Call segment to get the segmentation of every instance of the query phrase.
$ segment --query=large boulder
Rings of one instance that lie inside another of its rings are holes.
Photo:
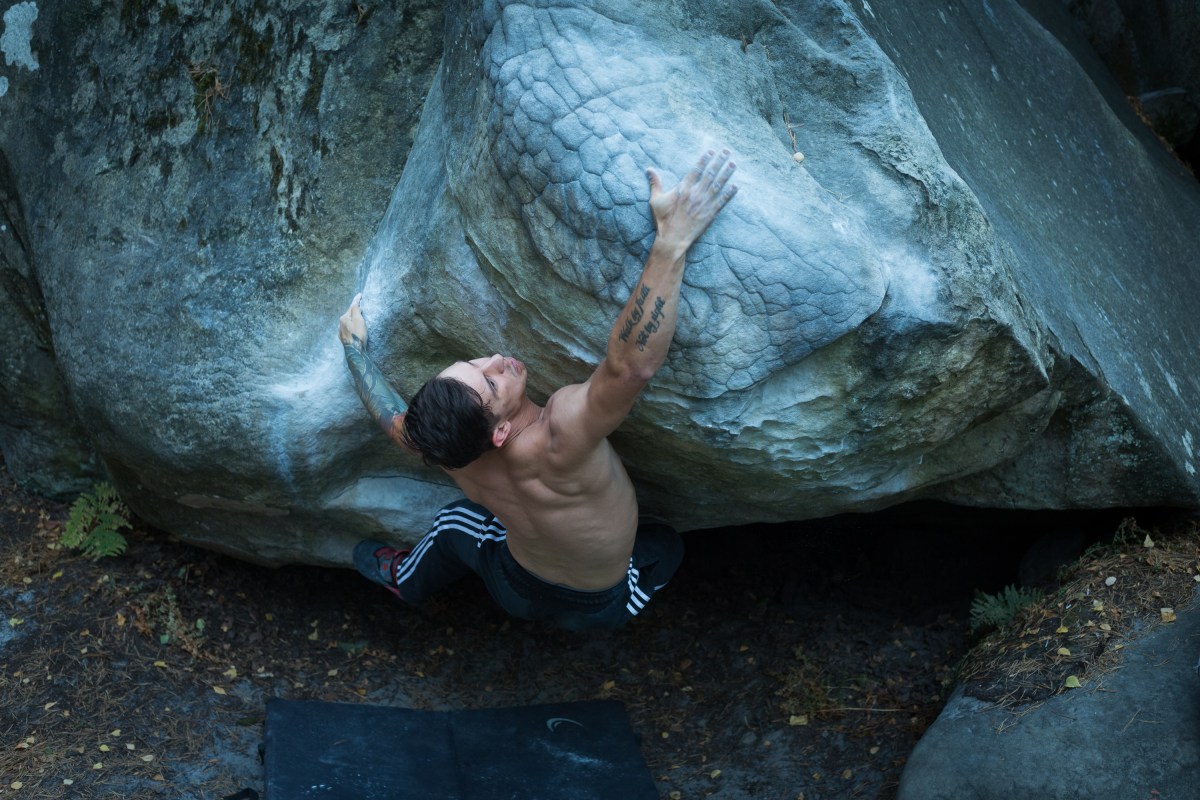
[[[375,358],[407,392],[452,359],[503,351],[525,360],[537,398],[590,374],[652,240],[644,167],[682,175],[704,147],[726,144],[736,152],[741,192],[691,253],[675,347],[664,369],[615,440],[649,509],[687,528],[812,517],[929,497],[982,506],[1200,505],[1194,453],[1198,336],[1190,299],[1200,295],[1197,185],[1118,95],[1013,0],[994,0],[978,9],[929,0],[897,4],[774,2],[450,2],[443,27],[434,8],[414,2],[359,9],[331,0],[288,10],[273,2],[112,4],[61,1],[22,6],[6,58],[0,121],[5,228],[0,240],[5,309],[0,446],[18,478],[62,490],[97,470],[33,470],[31,453],[59,449],[56,464],[82,464],[90,446],[140,515],[190,539],[260,560],[344,563],[354,537],[382,526],[411,539],[454,488],[383,442],[353,395],[335,338],[336,316],[361,289]]]

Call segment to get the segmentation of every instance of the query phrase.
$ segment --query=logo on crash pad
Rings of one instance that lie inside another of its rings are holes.
[[[575,720],[567,718],[556,717],[554,718],[549,718],[546,722],[547,727],[553,734],[560,725],[566,723],[573,724],[582,728],[586,726],[581,725],[583,724]]]

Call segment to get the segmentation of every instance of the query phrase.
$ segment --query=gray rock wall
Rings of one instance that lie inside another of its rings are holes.
[[[290,439],[306,443],[323,436],[311,413],[324,402],[297,408],[263,387],[285,379],[297,367],[297,349],[319,341],[353,285],[353,273],[402,167],[440,48],[440,7],[435,3],[401,3],[372,9],[364,17],[341,3],[311,3],[284,9],[265,3],[71,3],[37,3],[29,41],[37,66],[6,60],[2,150],[12,168],[3,176],[9,232],[23,229],[12,208],[20,208],[29,238],[3,237],[5,287],[26,273],[28,290],[4,294],[26,317],[40,315],[61,384],[28,366],[4,370],[6,404],[48,407],[37,414],[5,414],[4,458],[15,474],[47,493],[76,490],[97,475],[67,434],[76,424],[139,512],[184,534],[210,530],[217,546],[226,531],[261,524],[247,510],[269,508],[272,530],[307,503],[311,471],[324,472],[323,464],[294,463]],[[38,331],[5,315],[5,343],[22,342]],[[292,551],[298,533],[288,528],[285,547]],[[76,468],[45,469],[55,458]],[[208,507],[234,508],[223,520]],[[243,541],[230,546],[242,552],[257,550]],[[330,295],[317,288],[324,283],[340,287]],[[336,455],[313,447],[321,462]]]
[[[1053,507],[1118,505],[1135,495],[1165,503],[1182,502],[1195,491],[1198,382],[1188,363],[1200,342],[1200,328],[1191,311],[1200,276],[1192,266],[1199,235],[1190,220],[1200,219],[1195,180],[1166,151],[1110,83],[1094,84],[1071,53],[1084,51],[1055,4],[1036,4],[1037,20],[1017,4],[989,4],[972,10],[930,2],[883,7],[864,17],[891,58],[900,65],[948,163],[970,184],[988,219],[1013,252],[1015,285],[1023,304],[1036,308],[1068,365],[1060,379],[1065,401],[1039,442],[1009,464],[948,486],[942,497],[967,500],[981,491],[1009,492],[1015,506],[1043,503]],[[1156,229],[1137,221],[1174,219],[1168,229]],[[1066,39],[1070,49],[1051,37],[1050,29]]]
[[[1197,187],[1050,33],[1011,0],[973,11],[934,1],[874,8],[864,3],[457,2],[441,7],[412,1],[358,10],[341,3],[84,3],[20,4],[0,72],[0,174],[3,385],[0,444],[13,474],[44,491],[73,491],[105,472],[146,519],[195,541],[259,560],[345,563],[351,541],[380,527],[412,539],[453,488],[385,443],[353,396],[335,339],[337,315],[362,290],[374,356],[407,392],[449,361],[502,350],[525,360],[535,396],[588,376],[651,241],[645,166],[679,177],[705,146],[728,144],[737,155],[741,193],[691,253],[679,330],[669,362],[615,440],[649,509],[690,528],[754,521],[800,519],[931,496],[982,506],[1056,507],[1174,503],[1195,506],[1196,327],[1185,300],[1196,293]]]

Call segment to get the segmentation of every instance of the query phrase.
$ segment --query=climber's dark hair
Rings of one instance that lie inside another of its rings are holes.
[[[455,469],[463,467],[494,447],[492,439],[493,420],[488,406],[477,391],[461,381],[449,378],[436,377],[426,382],[412,398],[405,416],[403,431],[404,444],[418,452],[426,465]]]

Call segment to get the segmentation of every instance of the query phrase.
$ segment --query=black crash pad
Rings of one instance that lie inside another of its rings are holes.
[[[441,712],[370,705],[272,699],[267,704],[264,757],[267,800],[318,798],[325,800],[565,800],[658,800],[658,794],[621,702],[594,701],[509,708]]]

